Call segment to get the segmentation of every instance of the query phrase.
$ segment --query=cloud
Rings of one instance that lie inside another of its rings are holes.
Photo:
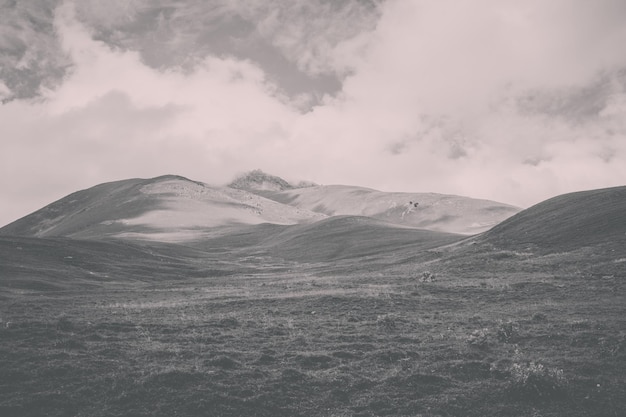
[[[6,102],[13,99],[30,98],[39,94],[42,89],[55,87],[70,61],[62,52],[53,31],[52,19],[56,1],[43,0],[26,2],[6,2],[0,3],[0,80],[5,88],[0,88],[0,102]]]
[[[358,0],[342,0],[331,2],[320,0],[311,1],[223,0],[183,0],[172,2],[168,0],[119,2],[121,7],[89,0],[77,3],[78,19],[93,30],[95,37],[122,49],[139,51],[143,61],[154,68],[170,68],[180,66],[188,69],[207,56],[251,59],[263,69],[269,79],[277,81],[283,91],[292,96],[308,94],[310,103],[317,102],[320,94],[336,92],[340,86],[339,78],[346,73],[347,65],[343,58],[346,54],[337,54],[336,49],[342,44],[344,49],[364,32],[374,28],[379,10],[373,2]]]
[[[626,40],[626,8],[621,0],[601,0],[590,4],[581,0],[530,1],[480,0],[473,2],[391,0],[377,4],[347,0],[343,2],[293,2],[281,9],[264,2],[121,2],[119,8],[103,7],[87,2],[65,3],[54,11],[54,46],[72,65],[63,70],[62,83],[43,90],[35,100],[13,100],[0,107],[0,137],[0,159],[2,200],[13,202],[0,221],[5,223],[71,192],[105,181],[172,173],[215,184],[226,183],[237,173],[256,168],[292,179],[361,185],[385,190],[432,191],[488,198],[525,206],[567,191],[623,184],[626,172],[626,58],[621,50]],[[342,82],[333,90],[311,82],[301,95],[282,87],[293,74],[311,80],[321,73]],[[5,80],[1,95],[17,86]],[[200,42],[217,34],[209,47]]]
[[[582,188],[621,184],[626,173],[617,162],[625,159],[623,145],[626,132],[615,109],[608,115],[611,100],[621,102],[626,91],[624,73],[626,58],[620,51],[626,40],[626,10],[621,2],[609,0],[590,5],[581,1],[523,2],[482,0],[477,2],[425,1],[395,1],[387,3],[364,56],[352,75],[345,80],[341,96],[317,112],[339,122],[346,155],[352,155],[349,149],[357,149],[365,167],[380,167],[376,174],[354,163],[359,172],[353,176],[387,188],[429,189],[481,196],[527,205],[555,194]],[[538,165],[527,164],[530,160],[543,161]]]

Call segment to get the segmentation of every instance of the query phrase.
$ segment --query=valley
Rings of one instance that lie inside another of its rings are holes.
[[[110,210],[100,192],[89,192],[89,210],[66,199],[0,230],[0,414],[4,416],[605,416],[620,416],[626,407],[626,217],[626,186],[557,197],[503,219],[496,228],[474,235],[411,227],[358,213],[320,216],[309,206],[290,206],[301,216],[296,223],[222,220],[209,229],[190,220],[185,238],[173,238],[177,222],[159,220],[133,224],[121,222],[128,214]],[[141,217],[152,206],[134,194],[123,196]],[[102,233],[106,221],[117,222],[116,234]],[[121,195],[118,187],[108,187],[105,195]],[[265,186],[265,195],[288,192]],[[167,239],[154,239],[161,232]]]

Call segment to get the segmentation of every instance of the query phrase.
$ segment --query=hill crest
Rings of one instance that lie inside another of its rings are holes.
[[[479,237],[478,241],[492,244],[497,247],[508,248],[531,247],[543,252],[559,252],[581,247],[607,243],[613,245],[626,245],[626,186],[622,186],[563,194],[546,200],[520,212],[497,225]]]

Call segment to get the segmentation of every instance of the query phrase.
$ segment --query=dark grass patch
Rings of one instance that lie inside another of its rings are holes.
[[[226,355],[220,355],[216,357],[206,361],[205,363],[210,366],[217,367],[222,369],[229,370],[236,369],[241,367],[241,363],[234,359]]]
[[[465,382],[490,378],[492,376],[491,367],[489,363],[478,361],[463,361],[455,363],[451,363],[447,369],[453,379]]]
[[[326,355],[314,354],[310,354],[308,355],[300,355],[296,356],[295,360],[302,368],[307,369],[327,369],[333,367],[336,361],[331,357]]]
[[[386,389],[398,393],[405,393],[409,392],[413,399],[428,395],[437,394],[455,385],[448,378],[436,375],[415,373],[405,376],[397,376],[391,377],[383,381],[383,383]]]

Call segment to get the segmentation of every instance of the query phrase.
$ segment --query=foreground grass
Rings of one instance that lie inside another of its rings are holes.
[[[626,326],[623,277],[532,272],[518,273],[511,264],[509,271],[491,275],[451,268],[438,271],[435,282],[420,282],[420,271],[414,266],[388,272],[338,275],[298,272],[198,279],[117,289],[113,287],[56,292],[2,290],[0,317],[0,416],[489,416],[619,416],[626,408]]]

